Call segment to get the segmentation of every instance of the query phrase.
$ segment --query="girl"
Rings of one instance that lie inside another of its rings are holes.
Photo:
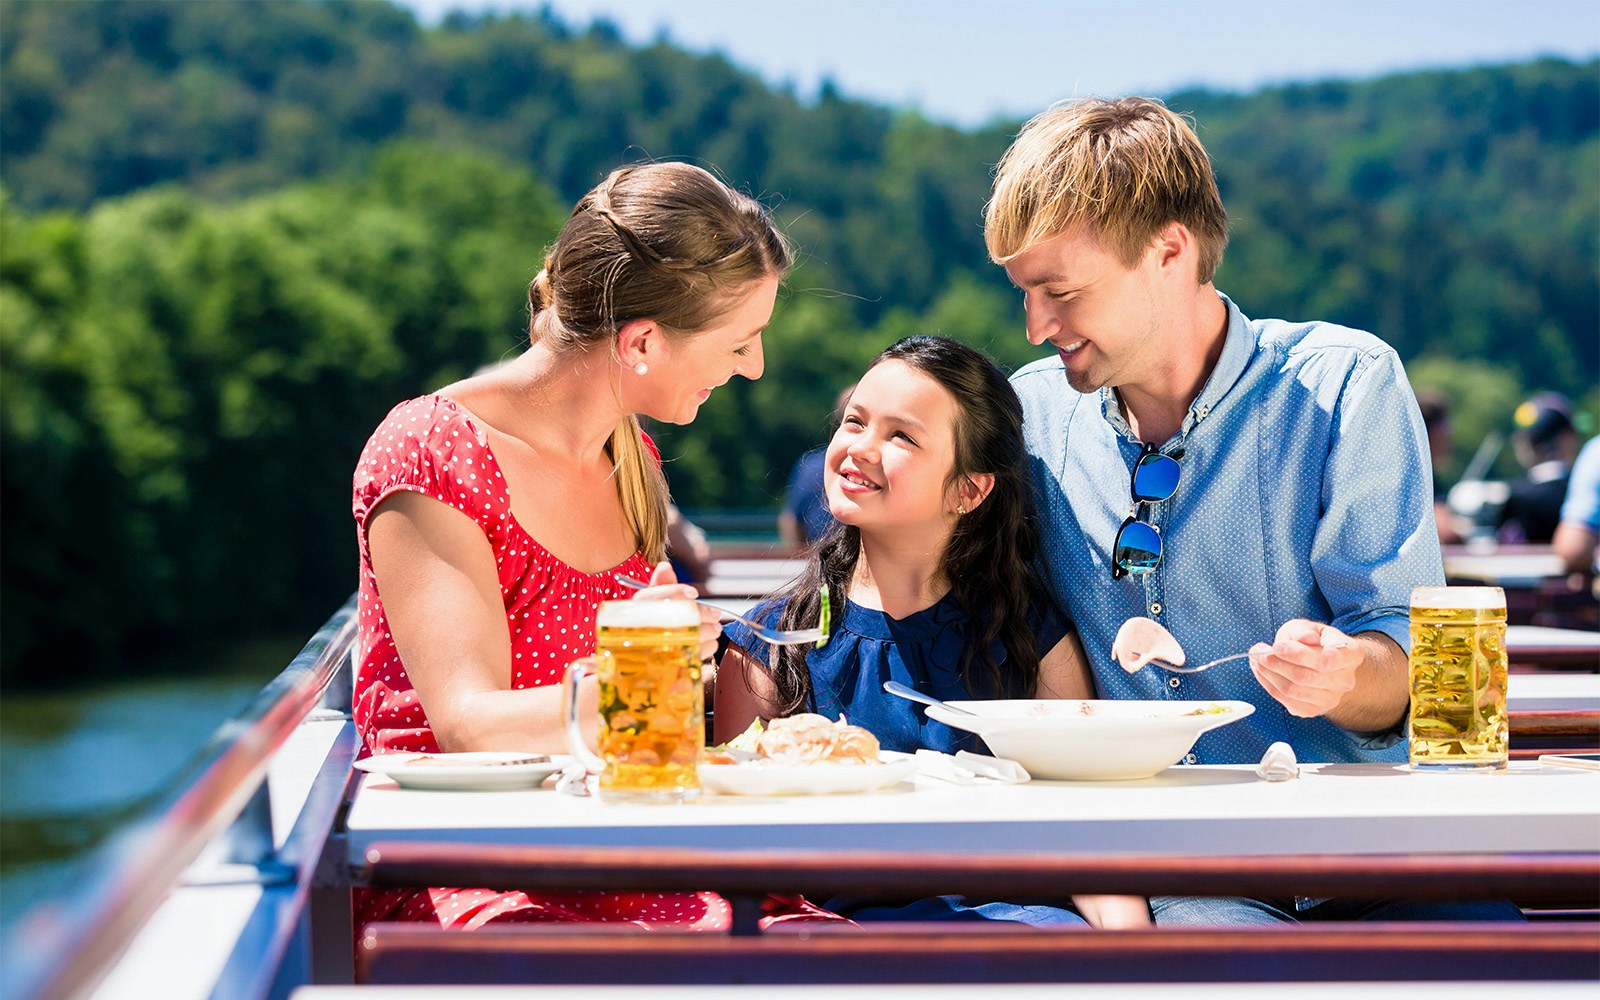
[[[531,347],[511,362],[395,407],[369,440],[354,475],[354,511],[360,544],[359,649],[353,712],[365,755],[384,751],[567,750],[560,705],[562,671],[571,659],[594,650],[594,623],[600,602],[632,594],[615,580],[620,573],[652,579],[641,597],[695,596],[662,563],[669,497],[657,456],[635,415],[687,424],[714,389],[736,375],[756,380],[763,372],[762,337],[791,254],[762,208],[695,166],[665,163],[619,169],[578,202],[528,291]],[[358,893],[356,920],[435,920],[445,927],[475,927],[494,920],[621,920],[719,927],[728,924],[727,904],[714,895],[571,894],[536,897],[484,890],[433,889]],[[710,611],[701,625],[705,656],[714,650],[718,628]],[[584,692],[590,720],[598,715],[592,680]]]
[[[920,707],[881,690],[891,678],[940,698],[1093,698],[1093,687],[1069,626],[1049,604],[1032,571],[1037,536],[1029,497],[1020,403],[1003,374],[981,353],[945,337],[910,337],[891,346],[876,358],[853,392],[825,455],[824,477],[829,509],[839,524],[814,546],[809,568],[788,592],[761,613],[784,629],[816,625],[822,584],[844,599],[826,646],[767,648],[748,630],[729,630],[735,644],[724,657],[716,690],[715,722],[719,741],[738,735],[754,717],[772,718],[807,711],[848,720],[873,732],[885,749],[909,752],[925,747],[947,752],[973,748],[976,737],[927,718]],[[1098,926],[1131,926],[1150,922],[1144,900],[1130,897],[1077,897],[1078,913],[1058,902],[970,903],[960,897],[942,897],[903,908],[849,900],[829,900],[828,908],[858,919],[997,919],[1039,924],[1090,922]]]

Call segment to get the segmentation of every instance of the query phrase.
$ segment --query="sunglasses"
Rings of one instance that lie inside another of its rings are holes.
[[[1175,493],[1180,475],[1180,468],[1176,457],[1162,454],[1154,444],[1145,444],[1137,460],[1131,479],[1132,510],[1119,529],[1114,539],[1111,572],[1113,579],[1152,572],[1159,565],[1162,554],[1162,544],[1159,530],[1145,520],[1148,505],[1170,499]]]

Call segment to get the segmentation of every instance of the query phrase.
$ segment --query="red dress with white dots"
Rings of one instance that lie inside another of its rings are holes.
[[[426,396],[397,405],[369,439],[355,472],[353,506],[360,546],[359,623],[360,660],[354,682],[354,721],[363,742],[362,756],[391,751],[439,752],[440,748],[392,641],[374,576],[366,536],[367,519],[380,502],[398,490],[419,492],[456,508],[479,524],[493,547],[512,645],[512,685],[518,689],[559,683],[570,660],[593,652],[598,604],[632,593],[615,580],[619,573],[646,580],[652,567],[638,551],[617,567],[595,574],[579,572],[551,555],[514,520],[502,473],[482,431],[468,411],[441,396]],[[614,921],[720,930],[730,926],[728,902],[715,894],[611,893],[530,894],[479,889],[432,888],[424,890],[357,890],[354,915],[357,927],[374,920],[436,921],[446,928],[472,928],[491,922]]]

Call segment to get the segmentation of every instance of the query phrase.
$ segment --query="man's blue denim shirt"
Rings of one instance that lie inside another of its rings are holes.
[[[1345,633],[1380,631],[1408,650],[1410,591],[1444,581],[1433,511],[1429,451],[1418,406],[1395,350],[1368,333],[1331,324],[1249,320],[1224,296],[1229,318],[1223,353],[1177,434],[1161,446],[1167,454],[1182,452],[1180,481],[1175,496],[1146,512],[1162,533],[1163,557],[1155,572],[1112,580],[1108,560],[1113,537],[1131,508],[1130,473],[1141,448],[1110,389],[1082,395],[1068,385],[1058,356],[1028,365],[1011,379],[1023,402],[1047,578],[1055,599],[1076,623],[1102,698],[1170,700],[1236,699],[1254,703],[1255,714],[1200,737],[1190,763],[1255,763],[1273,741],[1286,741],[1302,762],[1403,761],[1406,751],[1401,725],[1382,733],[1350,733],[1322,719],[1295,718],[1261,687],[1244,660],[1183,677],[1151,668],[1129,675],[1109,657],[1113,637],[1126,618],[1143,615],[1165,624],[1195,664],[1244,651],[1258,641],[1271,642],[1280,624],[1299,617],[1330,623]]]

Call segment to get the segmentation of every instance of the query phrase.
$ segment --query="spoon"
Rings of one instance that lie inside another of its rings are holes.
[[[954,714],[973,716],[978,714],[925,694],[896,681],[890,680],[883,683],[883,689],[889,693],[916,702],[928,705],[941,707]]]

